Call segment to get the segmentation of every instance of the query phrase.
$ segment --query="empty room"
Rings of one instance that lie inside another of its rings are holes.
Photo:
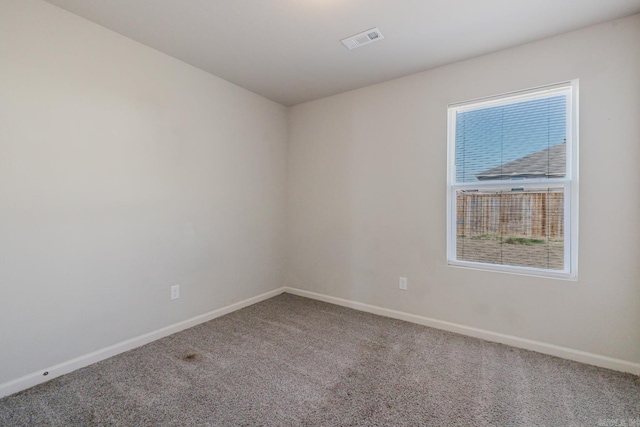
[[[0,426],[640,426],[640,190],[640,73],[640,0],[0,0]]]

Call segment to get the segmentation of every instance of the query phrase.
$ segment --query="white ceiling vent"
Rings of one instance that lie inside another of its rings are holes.
[[[350,37],[346,38],[340,41],[350,50],[379,40],[384,38],[379,29],[376,27]]]

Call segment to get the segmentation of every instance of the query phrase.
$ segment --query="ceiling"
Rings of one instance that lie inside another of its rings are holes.
[[[372,84],[613,19],[640,12],[640,0],[273,0],[46,0],[69,11],[284,105],[289,106]],[[377,26],[385,39],[351,50],[346,49],[339,40]]]

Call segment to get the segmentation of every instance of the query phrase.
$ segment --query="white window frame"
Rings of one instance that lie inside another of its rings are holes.
[[[447,217],[447,264],[451,266],[509,273],[515,274],[571,280],[577,280],[578,244],[578,79],[556,84],[484,98],[452,104],[448,105]],[[462,189],[495,190],[510,190],[515,185],[513,181],[457,183],[456,178],[455,156],[456,150],[456,113],[550,97],[558,94],[566,94],[566,131],[567,165],[565,178],[535,179],[517,180],[517,187],[532,188],[562,188],[564,192],[564,270],[558,270],[495,264],[460,260],[456,259],[457,230],[456,191]]]

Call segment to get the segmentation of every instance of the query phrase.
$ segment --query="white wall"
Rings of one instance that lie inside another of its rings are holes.
[[[496,332],[640,363],[640,192],[637,188],[640,178],[640,15],[627,18],[290,108],[289,117],[288,200],[288,286]],[[447,104],[567,80],[580,78],[580,186],[579,281],[563,281],[446,267],[446,204]],[[409,291],[398,291],[398,276],[409,278]]]
[[[0,0],[0,383],[282,286],[284,243],[287,111],[283,107],[44,2],[29,0]],[[181,299],[170,303],[169,286],[181,284]]]

